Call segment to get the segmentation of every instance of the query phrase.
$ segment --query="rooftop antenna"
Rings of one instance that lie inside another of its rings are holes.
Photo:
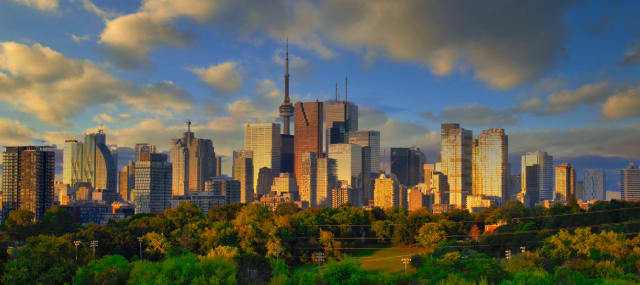
[[[338,101],[338,85],[336,81],[335,88],[335,101]]]
[[[187,120],[186,125],[187,123],[187,131],[190,132],[190,128],[192,123],[191,120]]]

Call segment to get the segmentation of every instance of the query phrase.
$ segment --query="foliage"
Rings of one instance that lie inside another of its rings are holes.
[[[125,284],[129,277],[129,273],[131,270],[131,265],[125,258],[119,255],[107,255],[97,261],[92,261],[87,265],[78,269],[74,278],[73,279],[73,284],[95,284],[110,285]]]
[[[131,271],[128,283],[131,284],[228,284],[236,284],[236,269],[235,265],[226,259],[218,258],[199,258],[192,254],[166,258],[159,262],[139,261],[133,263],[133,267]]]

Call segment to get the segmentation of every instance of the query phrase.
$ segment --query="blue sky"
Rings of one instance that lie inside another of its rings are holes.
[[[440,122],[458,122],[477,133],[489,127],[504,127],[509,135],[511,157],[540,148],[552,154],[557,162],[572,161],[579,171],[599,161],[608,171],[608,188],[617,187],[616,170],[640,159],[640,22],[638,1],[480,1],[472,3],[461,1],[332,1],[118,0],[10,0],[0,2],[0,145],[46,141],[60,145],[65,140],[101,126],[107,130],[109,142],[128,148],[137,142],[151,142],[166,150],[170,138],[180,136],[185,119],[192,119],[198,135],[213,139],[217,154],[228,155],[242,144],[242,123],[277,120],[276,107],[282,96],[284,41],[289,36],[293,100],[332,99],[336,82],[343,97],[345,76],[349,76],[349,98],[361,106],[360,127],[381,130],[383,146],[420,146],[427,152],[429,161],[437,160]],[[520,162],[511,160],[515,171]]]

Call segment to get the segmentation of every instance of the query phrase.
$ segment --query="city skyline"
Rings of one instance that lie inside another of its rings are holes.
[[[247,35],[236,29],[220,34],[204,30],[208,27],[224,27],[228,24],[217,18],[207,4],[200,13],[174,12],[163,23],[175,28],[175,33],[151,42],[135,37],[116,41],[127,16],[142,12],[161,13],[136,2],[95,3],[90,12],[80,2],[52,1],[53,6],[27,6],[24,1],[6,1],[0,4],[0,75],[3,86],[15,91],[0,93],[0,146],[54,143],[61,150],[66,139],[81,139],[84,133],[104,129],[109,135],[108,143],[130,148],[141,142],[156,143],[160,152],[168,151],[170,138],[180,137],[187,119],[194,120],[193,129],[200,137],[213,140],[217,153],[224,156],[224,174],[231,175],[231,152],[242,142],[243,123],[280,122],[278,109],[284,95],[285,43],[289,36],[290,84],[291,103],[334,100],[336,82],[339,99],[346,96],[345,75],[349,78],[348,98],[359,106],[359,129],[380,131],[381,143],[387,154],[383,161],[388,163],[389,147],[417,146],[426,152],[428,162],[435,162],[440,149],[439,126],[440,122],[456,122],[478,134],[481,130],[496,127],[505,128],[509,134],[511,173],[519,173],[519,155],[538,149],[548,152],[556,162],[569,162],[581,175],[586,168],[605,168],[607,177],[617,177],[618,171],[640,157],[634,142],[639,141],[638,112],[624,106],[635,106],[639,100],[637,47],[632,14],[638,4],[630,1],[604,6],[593,2],[535,7],[512,28],[527,35],[541,30],[550,38],[532,46],[547,53],[540,55],[529,48],[511,44],[520,37],[499,42],[500,29],[481,34],[477,52],[494,61],[494,70],[476,55],[465,55],[464,50],[445,50],[445,44],[460,49],[465,42],[459,30],[451,30],[451,37],[435,36],[420,41],[411,27],[398,25],[397,43],[415,44],[417,51],[391,43],[380,43],[368,33],[350,41],[332,25],[291,30],[296,18],[290,24],[262,18],[264,28],[248,27],[255,34]],[[431,23],[406,11],[414,5],[432,5],[433,10],[446,12],[456,8],[432,3],[406,3],[396,13],[406,13],[407,19]],[[328,4],[316,13],[320,20],[327,21],[329,12],[339,10],[338,4]],[[231,6],[219,8],[244,15],[248,8]],[[550,23],[541,23],[541,12],[553,11]],[[607,179],[606,189],[618,189],[619,179]],[[488,48],[508,48],[511,52],[485,54]],[[479,10],[477,17],[482,24],[490,13]],[[297,10],[281,9],[288,16],[297,16]],[[28,84],[17,90],[17,79],[24,79]],[[20,19],[33,25],[10,25]],[[354,22],[346,22],[344,33],[353,27]],[[32,71],[28,66],[39,63],[43,67]],[[526,20],[534,21],[532,27],[523,27]],[[118,171],[128,161],[121,157]],[[94,82],[90,88],[82,83]]]

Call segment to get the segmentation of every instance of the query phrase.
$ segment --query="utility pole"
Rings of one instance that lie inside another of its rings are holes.
[[[98,248],[98,242],[97,240],[93,240],[90,242],[90,246],[93,250],[93,258],[95,261],[96,253],[95,255],[96,249],[97,246]]]
[[[411,258],[409,257],[403,257],[401,260],[404,265],[405,273],[406,275],[407,273],[407,267],[411,260]]]
[[[508,260],[512,259],[511,258],[511,250],[506,250],[505,253],[505,258]]]
[[[318,270],[323,262],[324,264],[325,258],[324,252],[319,251],[314,253],[314,260],[318,266]]]
[[[76,250],[76,254],[75,258],[77,264],[78,261],[78,248],[81,243],[81,241],[77,240],[73,242],[74,245]]]
[[[520,247],[521,253],[525,253],[526,249],[525,246],[522,246]]]
[[[141,261],[142,259],[142,242],[144,238],[141,236],[142,237],[138,237],[137,239],[139,243],[139,257]]]

